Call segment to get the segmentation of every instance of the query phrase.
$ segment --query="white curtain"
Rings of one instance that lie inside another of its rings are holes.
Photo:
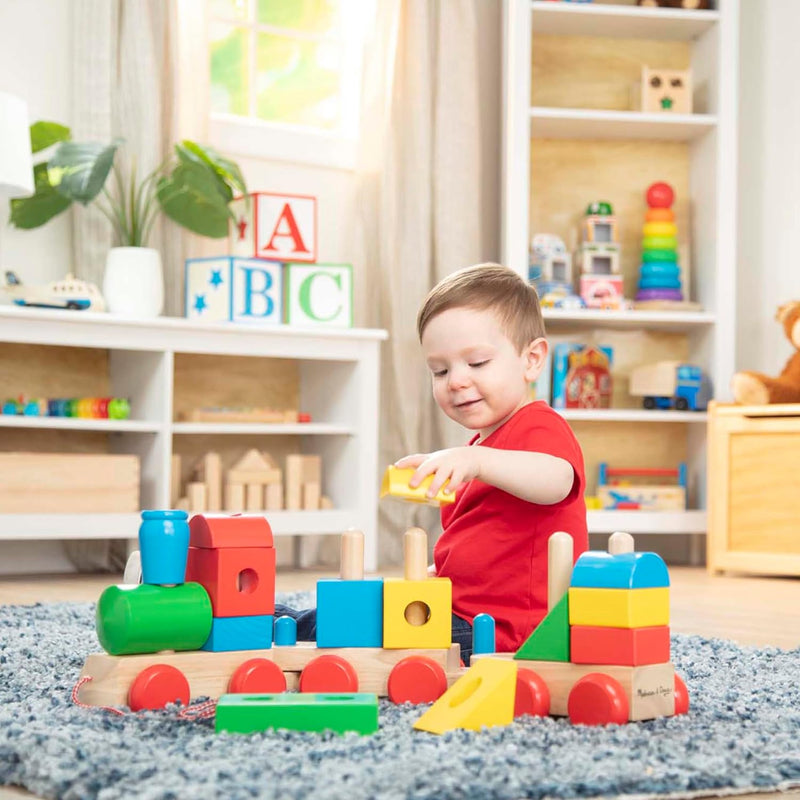
[[[481,127],[479,97],[477,5],[481,0],[379,0],[376,33],[367,54],[359,181],[359,210],[367,280],[365,303],[369,326],[387,328],[390,337],[382,353],[380,458],[384,466],[404,455],[464,443],[465,434],[445,425],[432,399],[429,380],[421,356],[415,328],[416,314],[426,293],[437,281],[454,270],[482,260],[481,187]],[[402,531],[411,524],[427,529],[431,544],[438,529],[438,511],[426,507],[383,500],[380,507],[381,562],[401,563]]]
[[[126,140],[118,162],[126,175],[135,159],[138,182],[169,156],[175,142],[187,137],[203,142],[207,139],[208,103],[205,2],[194,0],[74,0],[72,23],[73,61],[73,139],[108,142],[117,136]],[[73,260],[77,275],[101,286],[107,252],[113,243],[109,223],[95,208],[73,209]],[[183,261],[199,240],[162,216],[154,227],[148,244],[160,251],[164,267],[165,315],[183,315]],[[67,552],[79,568],[87,570],[119,566],[122,543],[91,542],[67,544]]]

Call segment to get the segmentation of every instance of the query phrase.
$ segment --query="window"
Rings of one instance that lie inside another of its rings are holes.
[[[358,127],[363,45],[372,5],[363,0],[209,0],[210,95],[212,119],[212,140],[227,152],[348,168],[354,167]]]

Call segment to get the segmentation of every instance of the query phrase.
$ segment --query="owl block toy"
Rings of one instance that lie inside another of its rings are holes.
[[[642,76],[641,87],[642,95],[641,102],[643,112],[650,112],[688,114],[692,114],[692,75],[690,70],[651,69],[645,65],[642,69]]]
[[[353,327],[353,291],[352,266],[345,264],[306,264],[288,263],[285,268],[285,320],[287,324],[305,327]]]
[[[185,263],[185,316],[189,319],[211,322],[226,321],[261,326],[280,325],[283,319],[283,268],[281,264],[260,259],[223,256],[212,258],[187,259]]]
[[[293,195],[257,192],[234,199],[229,205],[234,217],[229,226],[230,252],[236,256],[273,260],[312,263],[317,260],[317,199],[312,196]]]

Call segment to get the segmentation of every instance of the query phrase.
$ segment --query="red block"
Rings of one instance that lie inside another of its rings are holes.
[[[272,547],[225,547],[217,549],[190,547],[187,563],[186,580],[201,583],[210,596],[213,616],[218,617],[265,615],[274,613],[276,553]]]
[[[659,626],[635,628],[608,628],[593,626],[570,626],[570,654],[572,663],[636,666],[670,662],[670,634],[668,626]]]
[[[264,517],[246,517],[241,515],[217,516],[209,516],[198,514],[190,519],[190,545],[194,547],[211,548],[230,548],[273,547],[273,535],[270,525]]]

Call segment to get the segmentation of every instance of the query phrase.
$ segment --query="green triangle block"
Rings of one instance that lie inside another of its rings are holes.
[[[517,659],[569,662],[570,658],[570,641],[568,599],[568,592],[565,592],[562,598],[550,611],[513,656]]]

